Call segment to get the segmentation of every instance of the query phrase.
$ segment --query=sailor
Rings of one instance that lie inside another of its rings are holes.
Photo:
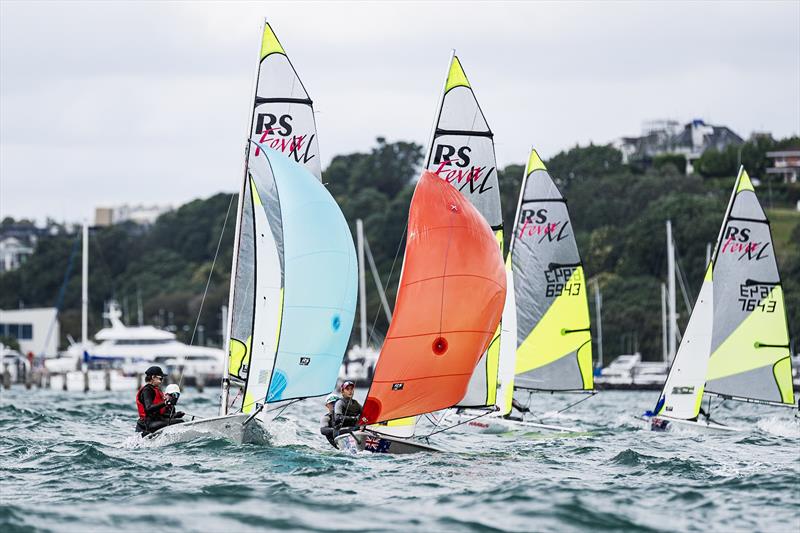
[[[172,423],[178,423],[183,422],[182,418],[186,415],[181,411],[177,411],[175,406],[177,405],[181,393],[178,384],[169,384],[164,391],[165,395],[165,401],[167,404],[165,408],[165,418],[172,420]]]
[[[509,420],[518,421],[522,421],[523,419],[524,413],[530,412],[529,408],[523,405],[516,399],[512,397],[512,408],[517,410],[522,415],[518,416],[513,415],[511,411],[502,417]]]
[[[528,407],[522,405],[519,401],[514,398],[512,398],[512,407],[521,413],[526,413],[531,411]]]
[[[320,424],[320,433],[324,435],[332,446],[337,447],[334,440],[336,434],[334,426],[334,411],[335,403],[341,398],[333,392],[325,400],[326,413],[321,417]]]
[[[165,396],[160,387],[163,380],[164,374],[161,368],[157,366],[152,366],[145,371],[145,385],[140,388],[136,395],[136,401],[139,417],[135,429],[144,436],[171,424],[183,422],[180,417],[170,417],[170,413],[177,415],[174,411],[173,396]]]
[[[353,398],[354,392],[354,381],[344,381],[341,385],[340,389],[342,397],[336,401],[334,408],[334,427],[340,431],[344,428],[354,427],[358,425],[358,420],[362,407],[358,401]]]

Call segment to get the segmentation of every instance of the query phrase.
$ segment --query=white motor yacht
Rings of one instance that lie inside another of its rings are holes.
[[[84,364],[91,368],[112,368],[121,370],[125,374],[132,375],[141,373],[149,366],[156,364],[160,365],[168,372],[183,373],[184,377],[199,378],[206,380],[217,379],[221,376],[224,357],[222,349],[199,346],[190,346],[177,340],[174,333],[151,326],[126,326],[121,319],[122,314],[116,302],[111,302],[103,316],[110,321],[110,327],[101,329],[95,336],[95,342],[73,343],[67,351],[58,358],[46,360],[45,365],[51,373],[67,372],[78,369]]]

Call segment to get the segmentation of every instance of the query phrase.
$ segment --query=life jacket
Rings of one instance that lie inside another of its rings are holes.
[[[159,388],[155,387],[148,383],[141,387],[138,391],[136,395],[136,403],[138,411],[139,417],[141,419],[147,418],[147,414],[143,403],[141,398],[141,394],[144,389],[149,386],[155,390],[155,396],[153,402],[154,406],[160,403],[164,403],[164,394]],[[165,414],[166,405],[159,410],[159,414]]]

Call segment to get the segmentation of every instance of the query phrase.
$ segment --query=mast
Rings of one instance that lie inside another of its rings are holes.
[[[368,240],[365,235],[364,242],[366,254],[376,287],[387,319],[387,323],[392,321],[392,315],[384,289],[370,248]]]
[[[367,344],[366,296],[365,283],[365,270],[364,243],[363,222],[360,218],[356,220],[357,238],[358,267],[359,277],[359,301],[360,323],[360,348],[365,351]]]
[[[665,363],[669,363],[668,344],[667,307],[667,293],[665,284],[661,282],[661,297],[662,319],[662,358]]]
[[[88,276],[89,270],[88,263],[89,259],[88,257],[89,249],[88,242],[89,230],[88,223],[85,219],[82,226],[82,280],[81,303],[81,340],[84,350],[88,342]]]
[[[667,272],[668,314],[668,357],[670,362],[674,360],[676,352],[677,328],[676,297],[675,274],[675,253],[672,232],[671,220],[666,220],[667,249]]]
[[[255,98],[260,67],[260,46],[259,49],[259,60],[257,60],[252,80],[251,97],[247,104],[247,136],[245,141],[242,176],[237,202],[237,207],[231,271],[230,275],[229,296],[227,309],[232,311],[234,300],[235,280],[237,264],[245,188],[248,184],[247,171],[250,149],[250,135],[254,110],[253,105]],[[233,313],[228,311],[226,328],[223,341],[224,361],[222,372],[220,415],[227,415],[228,394],[230,382],[228,377],[230,352],[230,341]],[[262,23],[259,38],[260,43],[267,22],[265,18]]]
[[[603,368],[604,361],[603,360],[603,345],[602,322],[602,296],[599,287],[599,282],[595,279],[594,289],[595,307],[596,320],[598,336],[597,342],[598,348],[598,360],[599,368]]]

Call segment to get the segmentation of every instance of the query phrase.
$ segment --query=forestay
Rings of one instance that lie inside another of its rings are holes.
[[[673,418],[694,419],[699,413],[703,392],[739,399],[786,405],[794,405],[787,319],[782,289],[768,220],[756,197],[751,181],[744,169],[740,170],[699,297],[658,405],[656,412]]]
[[[492,133],[457,56],[452,56],[426,162],[426,168],[454,186],[471,202],[493,230],[499,245],[499,251],[502,258],[503,227],[500,197]],[[459,403],[459,407],[477,407],[494,405],[496,400],[500,329],[497,330],[488,349],[475,368],[466,395]]]
[[[480,214],[456,189],[430,172],[424,172],[418,183],[410,206],[407,243],[393,319],[386,336],[362,413],[362,423],[373,424],[431,412],[452,406],[463,396],[475,365],[493,337],[500,319],[506,292],[505,274],[494,237]]]
[[[525,389],[569,391],[593,389],[591,336],[585,276],[565,200],[550,176],[536,151],[531,150],[521,189],[510,253],[514,282],[516,310],[517,344],[515,371],[515,387]]]

